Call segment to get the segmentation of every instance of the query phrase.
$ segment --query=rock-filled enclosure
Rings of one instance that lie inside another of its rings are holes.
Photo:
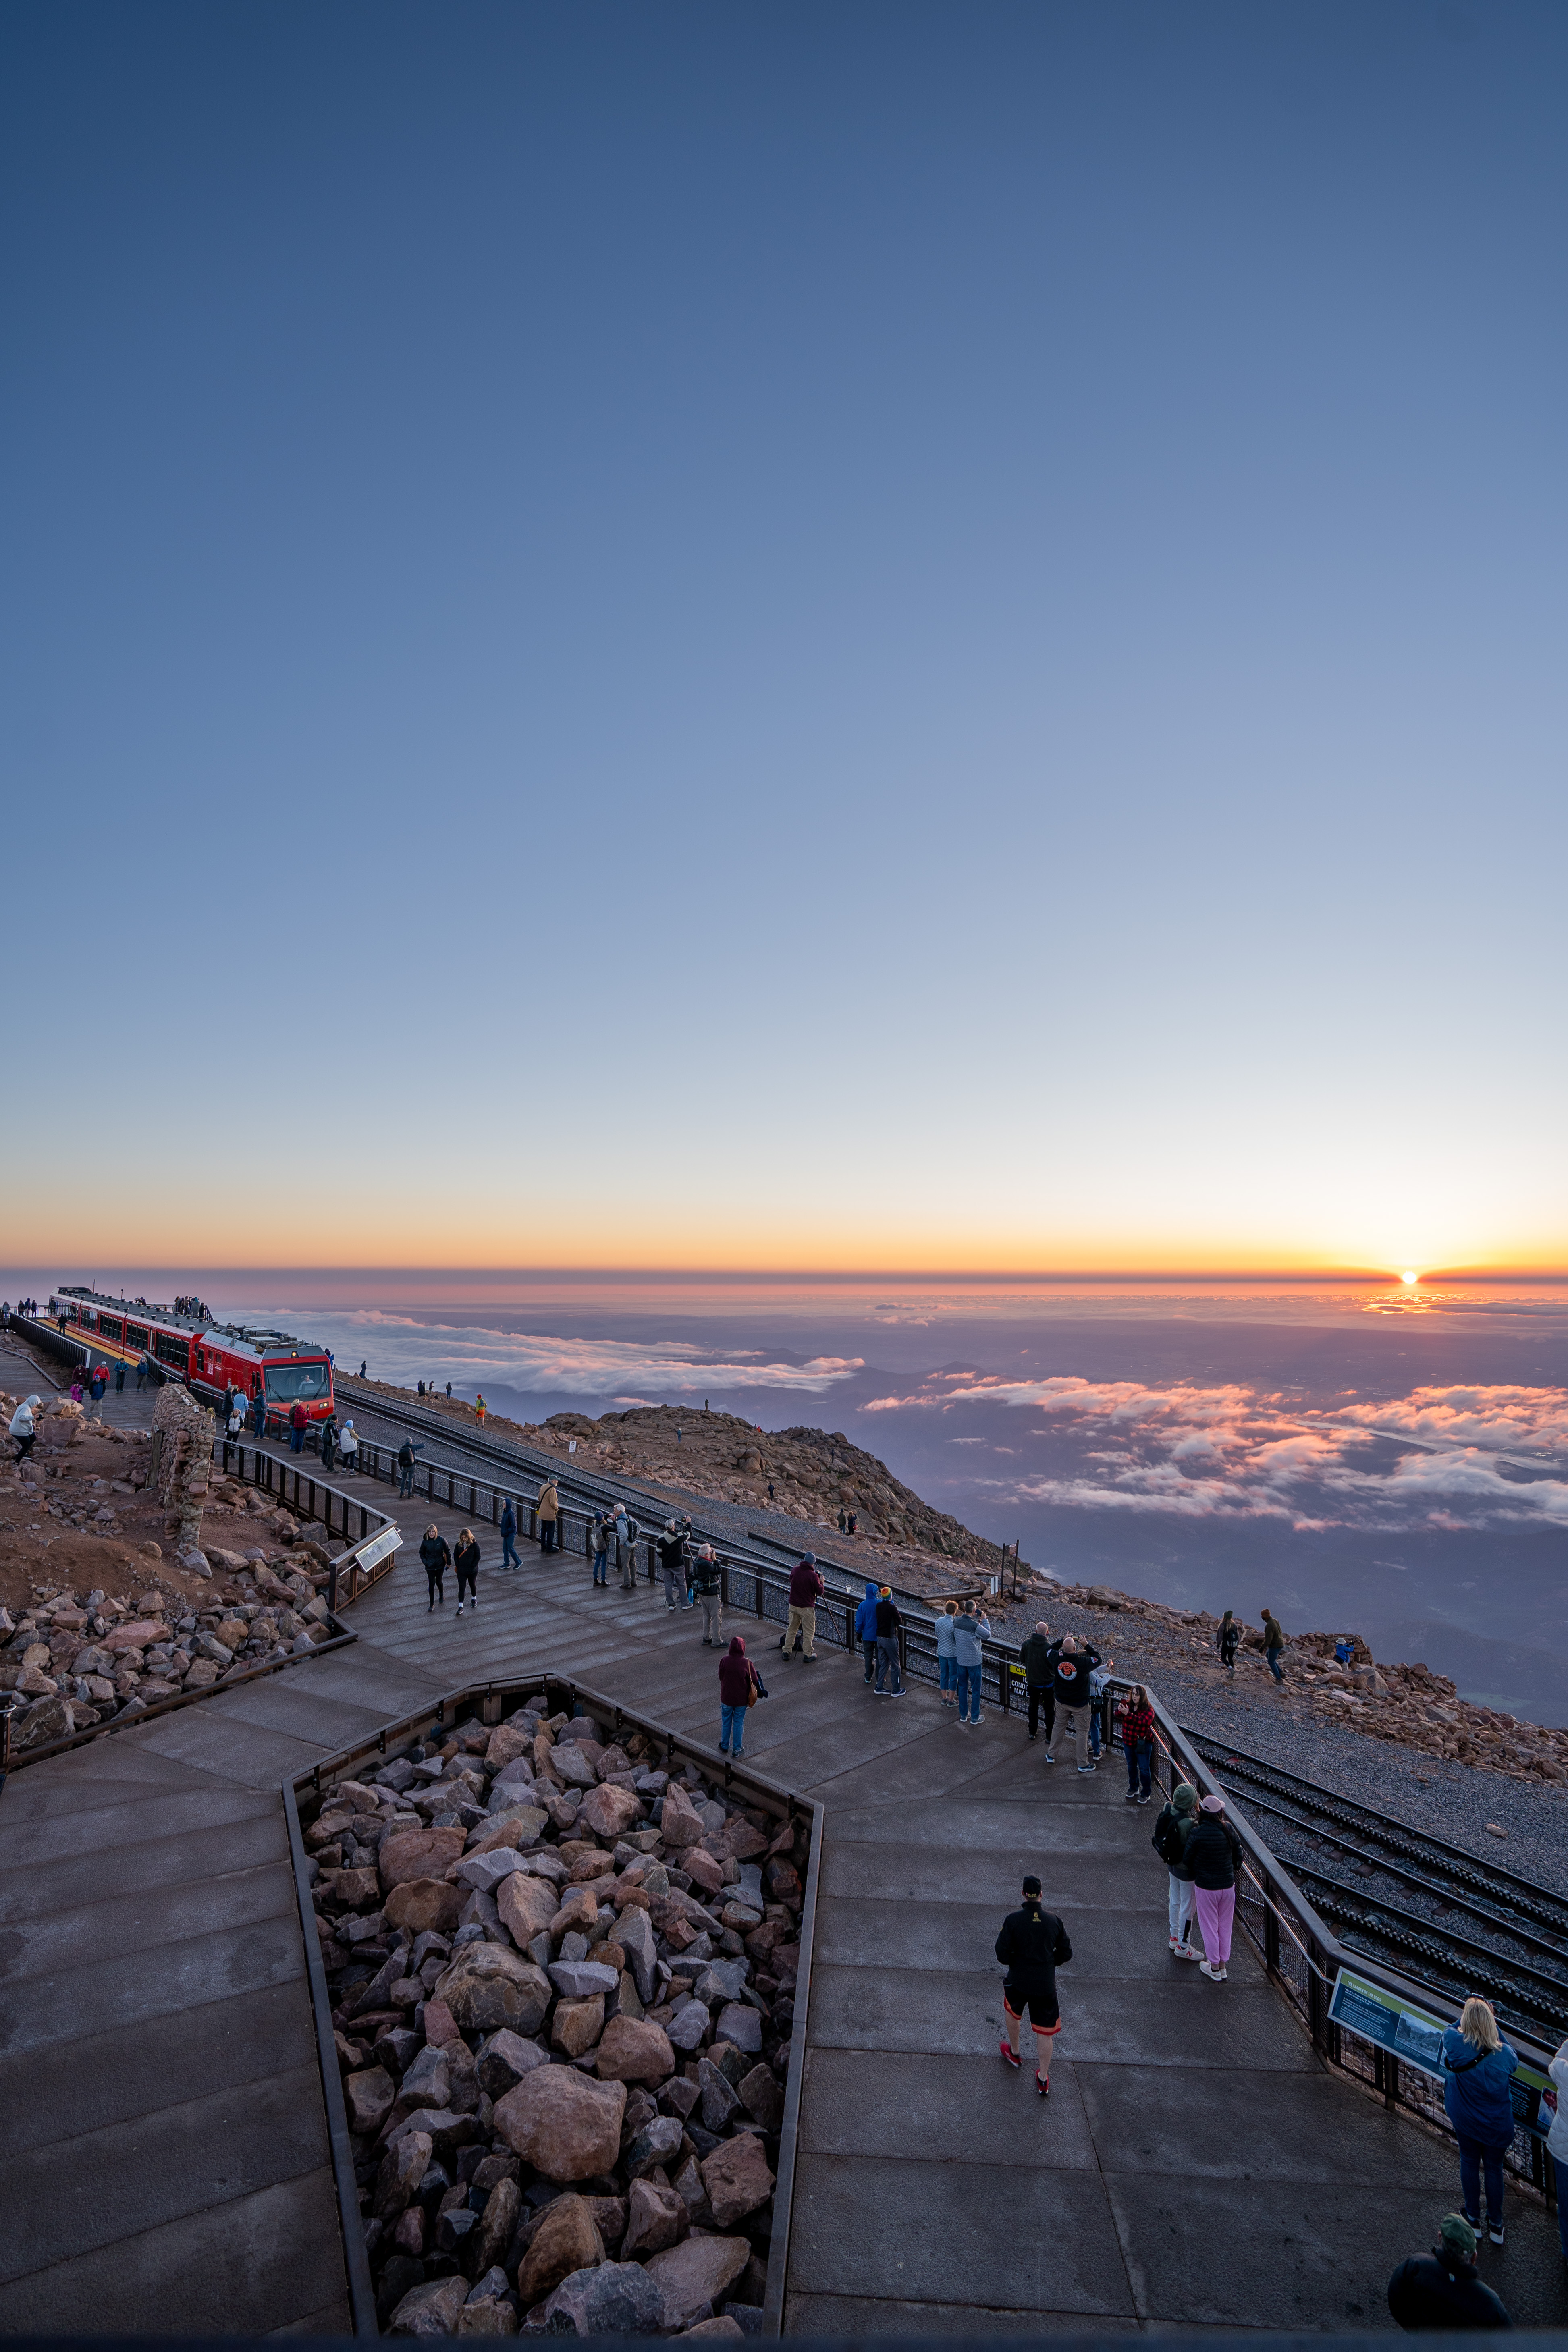
[[[694,1764],[668,1772],[651,1736],[634,1731],[616,1739],[584,1714],[545,1713],[538,1696],[490,1727],[470,1716],[377,1769],[329,1789],[303,1832],[379,2320],[391,2334],[750,2333],[761,2325],[793,2021],[809,1826],[705,1779]]]

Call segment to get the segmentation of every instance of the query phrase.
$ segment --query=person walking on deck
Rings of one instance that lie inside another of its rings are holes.
[[[405,1437],[398,1452],[397,1458],[400,1472],[399,1498],[412,1497],[416,1465],[416,1452],[411,1440]]]
[[[552,1477],[548,1478],[541,1489],[536,1507],[536,1516],[540,1531],[540,1547],[542,1553],[552,1553],[557,1548],[557,1532],[560,1515],[560,1501],[558,1486]]]
[[[1169,1949],[1174,1958],[1197,1962],[1201,1954],[1190,1942],[1190,1931],[1194,1914],[1194,1887],[1184,1856],[1187,1835],[1193,1822],[1198,1801],[1197,1790],[1189,1783],[1178,1783],[1156,1822],[1151,1843],[1167,1866],[1169,1880],[1168,1910]]]
[[[503,1549],[501,1570],[520,1570],[521,1562],[515,1542],[518,1522],[513,1502],[509,1496],[504,1505],[500,1523]]]
[[[420,1547],[420,1557],[426,1572],[429,1597],[427,1613],[433,1611],[438,1599],[444,1607],[444,1572],[451,1561],[450,1549],[433,1523],[427,1529]]]
[[[471,1528],[464,1528],[460,1533],[454,1555],[458,1581],[458,1616],[463,1613],[466,1591],[471,1607],[477,1610],[477,1578],[480,1561],[480,1549]]]
[[[1490,2003],[1476,1996],[1466,2000],[1457,2026],[1446,2030],[1441,2051],[1446,2113],[1458,2139],[1465,2218],[1479,2237],[1481,2226],[1481,2177],[1484,2171],[1488,2230],[1492,2244],[1503,2245],[1503,2160],[1517,2130],[1509,2083],[1519,2064],[1517,2053],[1500,2036]]]
[[[1055,1971],[1072,1958],[1072,1948],[1061,1918],[1043,1908],[1040,1879],[1031,1874],[1023,1877],[1021,1907],[1005,1917],[995,1945],[995,1958],[1007,1970],[1003,1989],[1007,2036],[999,2045],[1001,2057],[1015,2069],[1021,2067],[1020,2039],[1024,2011],[1027,2011],[1035,2042],[1035,2078],[1038,2095],[1048,2097],[1052,2044],[1061,2027]]]
[[[756,1670],[746,1656],[743,1637],[736,1634],[731,1641],[727,1654],[721,1659],[718,1671],[721,1700],[721,1752],[742,1758],[746,1712],[760,1693]]]
[[[1226,1816],[1223,1798],[1212,1793],[1202,1799],[1183,1848],[1182,1865],[1191,1875],[1194,1889],[1194,1906],[1205,1950],[1199,1971],[1216,1983],[1227,1978],[1236,1899],[1236,1876],[1242,1859],[1241,1840]]]

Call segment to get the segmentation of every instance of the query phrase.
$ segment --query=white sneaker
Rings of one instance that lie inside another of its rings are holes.
[[[1174,1956],[1182,1960],[1201,1962],[1202,1955],[1189,1944],[1181,1941],[1173,1948]]]
[[[459,1602],[457,1608],[456,1614],[459,1616],[464,1613],[464,1604]]]
[[[1212,1968],[1205,1958],[1199,1962],[1200,1971],[1207,1978],[1214,1981],[1218,1982],[1222,1980],[1221,1972]]]

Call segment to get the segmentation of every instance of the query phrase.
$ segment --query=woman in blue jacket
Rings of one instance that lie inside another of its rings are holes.
[[[1465,2002],[1458,2026],[1445,2032],[1442,2052],[1446,2111],[1458,2137],[1465,2218],[1479,2237],[1480,2227],[1480,2171],[1484,2168],[1488,2224],[1492,2243],[1504,2243],[1502,2211],[1503,2157],[1513,2140],[1516,2124],[1509,2083],[1519,2063],[1516,2052],[1500,2037],[1490,2003],[1473,1996]]]
[[[855,1627],[856,1635],[861,1645],[865,1669],[864,1680],[867,1686],[872,1685],[876,1664],[876,1612],[878,1598],[878,1585],[873,1581],[866,1581],[865,1598],[857,1610]]]

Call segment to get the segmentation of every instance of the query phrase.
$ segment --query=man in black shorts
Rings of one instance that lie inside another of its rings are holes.
[[[1020,2067],[1020,2034],[1024,2010],[1027,2010],[1036,2044],[1036,2080],[1038,2095],[1047,2097],[1052,2042],[1061,2028],[1054,1970],[1072,1958],[1071,1946],[1061,1919],[1042,1908],[1040,1879],[1029,1874],[1022,1882],[1022,1906],[1005,1918],[995,1945],[995,1958],[1008,1969],[1003,1992],[1008,2037],[1000,2043],[1000,2055],[1014,2068]]]

